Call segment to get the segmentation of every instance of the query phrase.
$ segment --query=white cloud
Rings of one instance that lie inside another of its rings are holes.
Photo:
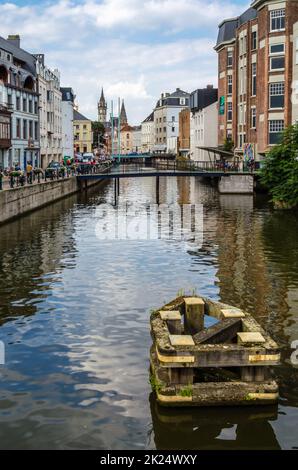
[[[46,56],[46,63],[53,68],[57,67],[61,70],[62,84],[74,87],[81,110],[92,118],[96,118],[96,106],[102,84],[109,100],[119,95],[126,100],[128,115],[133,123],[140,121],[149,114],[161,92],[172,91],[177,87],[190,91],[209,82],[216,84],[216,64],[217,58],[213,48],[216,38],[218,22],[224,18],[232,16],[242,11],[240,6],[230,1],[221,1],[215,0],[208,4],[202,0],[108,0],[81,0],[78,4],[73,0],[61,0],[44,3],[18,6],[11,1],[0,6],[1,19],[0,32],[2,36],[18,33],[22,36],[22,47],[33,52],[44,52]]]

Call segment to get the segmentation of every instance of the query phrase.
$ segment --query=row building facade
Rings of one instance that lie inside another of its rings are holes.
[[[190,100],[190,159],[197,161],[209,161],[209,153],[201,147],[217,147],[218,143],[218,90],[211,85],[207,85],[207,87],[202,89],[198,89],[191,93]]]
[[[39,166],[39,101],[38,86],[36,72],[36,59],[20,47],[20,37],[17,35],[12,35],[5,39],[0,36],[0,148],[0,168],[7,168],[17,164],[22,168],[26,168],[27,162],[32,162],[34,166]]]
[[[227,138],[234,142],[235,152],[241,158],[253,157],[256,161],[261,161],[269,149],[279,141],[281,133],[285,127],[298,121],[298,91],[297,87],[298,79],[298,0],[254,0],[248,10],[238,17],[225,20],[220,24],[217,42],[215,49],[218,54],[218,142],[221,146]]]

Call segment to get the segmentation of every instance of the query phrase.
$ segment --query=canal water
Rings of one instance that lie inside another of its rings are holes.
[[[272,211],[265,197],[239,196],[220,196],[215,189],[194,178],[168,178],[160,178],[159,203],[195,204],[203,207],[203,238],[189,242],[175,237],[146,240],[123,239],[119,240],[102,239],[100,208],[114,200],[114,183],[108,183],[84,194],[72,196],[0,228],[0,340],[5,344],[5,364],[0,366],[0,448],[45,449],[245,449],[253,448],[286,449],[298,448],[298,370],[291,346],[293,341],[298,340],[298,216],[292,212]],[[157,406],[149,384],[149,351],[151,343],[149,328],[150,309],[159,307],[176,296],[181,289],[186,293],[196,292],[247,310],[253,315],[282,347],[282,364],[275,372],[280,385],[280,399],[277,407],[248,407],[168,410]],[[120,203],[127,202],[135,206],[156,202],[156,187],[154,178],[120,180]]]

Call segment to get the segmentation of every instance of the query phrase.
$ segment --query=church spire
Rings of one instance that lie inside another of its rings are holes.
[[[106,103],[105,100],[104,95],[103,88],[102,86],[101,92],[100,103],[105,104]]]
[[[124,100],[122,100],[122,103],[120,115],[120,121],[121,125],[127,124],[128,123],[126,111],[125,107]]]
[[[98,121],[104,123],[106,122],[107,112],[107,104],[104,96],[103,87],[101,91],[101,96],[98,105]]]

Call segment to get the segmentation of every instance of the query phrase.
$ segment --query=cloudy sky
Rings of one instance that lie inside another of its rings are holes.
[[[222,19],[240,14],[249,4],[249,0],[48,0],[0,0],[0,35],[6,38],[8,34],[20,34],[23,48],[31,52],[41,52],[46,54],[46,64],[52,68],[58,68],[61,72],[61,82],[63,86],[70,86],[74,89],[81,112],[93,119],[98,115],[96,106],[102,85],[109,102],[119,96],[125,99],[129,121],[133,124],[138,124],[151,112],[161,92],[172,92],[178,87],[190,92],[209,83],[216,85],[217,79],[216,63],[217,59],[213,47],[216,40],[218,24]]]

